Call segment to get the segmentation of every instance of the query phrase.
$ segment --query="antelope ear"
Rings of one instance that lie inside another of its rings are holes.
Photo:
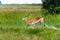
[[[25,17],[27,17],[26,15]]]
[[[27,17],[26,15],[25,17]]]

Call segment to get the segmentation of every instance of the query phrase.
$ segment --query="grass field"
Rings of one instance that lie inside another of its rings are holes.
[[[39,16],[43,16],[45,18],[45,22],[47,25],[51,25],[56,27],[59,28],[60,26],[60,14],[54,15],[45,15],[47,16],[42,15],[41,8],[41,6],[37,6],[25,5],[0,5],[0,40],[60,40],[60,30],[56,30],[47,28],[45,27],[40,23],[36,24],[37,25],[33,28],[35,29],[29,28],[26,27],[27,23],[21,19],[23,18],[23,17],[29,13],[31,14],[27,17],[29,18],[35,18]],[[41,27],[42,27],[42,28],[41,29]]]

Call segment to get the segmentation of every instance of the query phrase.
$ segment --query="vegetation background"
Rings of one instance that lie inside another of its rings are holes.
[[[45,21],[46,24],[50,26],[51,26],[51,25],[56,27],[59,28],[60,28],[60,14],[56,14],[52,15],[48,13],[48,15],[44,15],[44,13],[47,11],[45,10],[40,9],[43,7],[40,5],[22,5],[16,4],[18,5],[15,4],[11,4],[13,5],[0,5],[0,40],[60,40],[60,30],[56,30],[47,28],[45,27],[40,23],[36,24],[36,25],[33,30],[33,28],[28,28],[26,27],[27,23],[21,19],[23,18],[23,17],[29,13],[31,14],[27,17],[30,18],[35,18],[39,16],[40,16],[44,17]]]

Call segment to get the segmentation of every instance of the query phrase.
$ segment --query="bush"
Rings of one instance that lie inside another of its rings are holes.
[[[48,10],[44,9],[42,9],[42,14],[43,16],[48,14]]]
[[[60,13],[60,6],[55,8],[55,12],[56,14]]]

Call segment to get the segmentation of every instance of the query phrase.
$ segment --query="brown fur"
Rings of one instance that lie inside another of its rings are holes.
[[[42,17],[39,17],[30,19],[26,18],[25,20],[29,25],[35,22],[42,22],[43,21]]]

